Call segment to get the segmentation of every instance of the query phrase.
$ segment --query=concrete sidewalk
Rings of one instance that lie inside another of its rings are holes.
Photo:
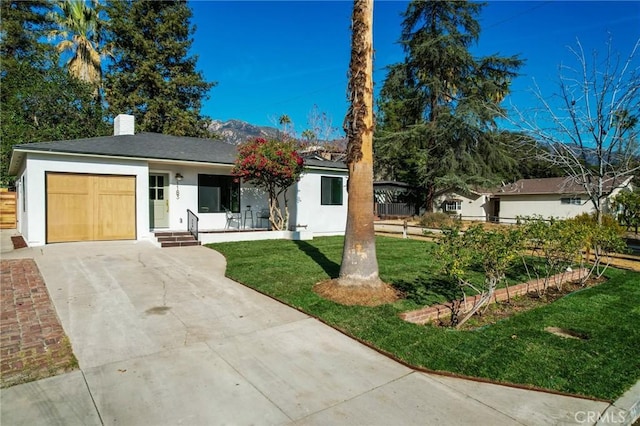
[[[60,244],[2,252],[3,258],[34,257],[80,364],[78,371],[1,390],[1,424],[22,425],[81,425],[106,424],[143,425],[289,424],[312,425],[437,425],[591,424],[604,412],[619,425],[622,413],[610,404],[416,372],[345,336],[322,323],[224,277],[225,260],[218,252],[202,247],[160,249],[144,241]],[[637,394],[628,397],[627,405],[636,400]]]

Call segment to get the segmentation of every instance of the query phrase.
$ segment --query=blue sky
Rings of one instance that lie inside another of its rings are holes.
[[[204,74],[206,80],[219,83],[210,92],[210,99],[204,103],[203,114],[219,120],[238,119],[259,125],[274,125],[283,113],[290,116],[299,134],[308,127],[308,116],[314,105],[331,117],[334,125],[340,128],[347,109],[346,90],[350,48],[350,18],[352,3],[348,1],[217,1],[191,0],[189,4],[194,12],[193,23],[197,26],[192,51],[199,56],[198,67]],[[607,40],[612,36],[614,48],[626,58],[640,35],[640,1],[613,2],[607,1],[488,1],[479,18],[482,30],[479,42],[472,50],[478,56],[496,53],[506,56],[517,54],[527,62],[512,87],[512,96],[507,100],[522,109],[532,107],[533,97],[530,92],[534,78],[545,94],[553,92],[558,77],[558,64],[573,61],[567,46],[576,46],[576,39],[580,40],[586,52],[604,51]],[[378,89],[383,83],[388,65],[402,61],[403,53],[397,42],[400,34],[401,14],[406,8],[407,1],[376,1],[374,5],[374,83]]]

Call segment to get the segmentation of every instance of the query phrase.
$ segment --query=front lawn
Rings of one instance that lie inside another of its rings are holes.
[[[412,365],[434,370],[486,378],[496,381],[528,385],[564,392],[609,400],[616,399],[640,378],[640,273],[618,270],[608,271],[608,281],[595,287],[577,291],[550,305],[520,314],[492,325],[472,331],[458,331],[431,326],[420,326],[402,321],[397,314],[419,307],[415,302],[401,300],[393,304],[376,307],[343,306],[321,298],[312,291],[314,283],[338,276],[343,237],[325,237],[307,241],[261,241],[208,244],[227,258],[227,276],[297,308]],[[432,243],[422,241],[377,237],[377,251],[381,279],[390,284],[411,282],[436,270],[438,261],[431,254]],[[563,338],[545,331],[546,326],[572,330],[589,338],[583,340]]]

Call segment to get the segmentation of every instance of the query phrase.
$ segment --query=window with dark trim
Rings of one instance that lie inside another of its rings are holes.
[[[27,212],[26,197],[26,176],[23,174],[21,181],[22,181],[21,190],[20,194],[22,201],[22,206],[23,212]]]
[[[581,205],[582,203],[582,201],[580,197],[568,197],[566,198],[561,198],[561,204]]]
[[[198,174],[198,213],[217,213],[229,210],[236,213],[240,212],[240,183],[234,181],[236,178],[224,175],[218,175]]]
[[[164,200],[165,195],[164,192],[165,184],[164,180],[165,176],[163,175],[149,175],[149,200]]]
[[[343,205],[343,179],[340,177],[329,177],[321,176],[321,205]]]

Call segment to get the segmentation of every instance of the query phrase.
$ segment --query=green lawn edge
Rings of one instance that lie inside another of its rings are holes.
[[[595,287],[577,291],[548,306],[538,308],[474,331],[459,331],[429,326],[419,326],[402,321],[397,314],[419,306],[404,300],[377,307],[344,306],[321,298],[311,290],[315,283],[337,276],[342,252],[343,237],[322,237],[307,241],[274,240],[207,244],[227,259],[226,276],[300,310],[412,366],[478,378],[612,401],[619,397],[640,378],[640,273],[611,269],[607,273],[608,281]],[[381,278],[386,282],[410,281],[435,269],[436,261],[431,253],[432,243],[422,241],[377,237],[377,254]],[[543,331],[548,326],[570,329],[589,336],[586,340],[567,339]]]

